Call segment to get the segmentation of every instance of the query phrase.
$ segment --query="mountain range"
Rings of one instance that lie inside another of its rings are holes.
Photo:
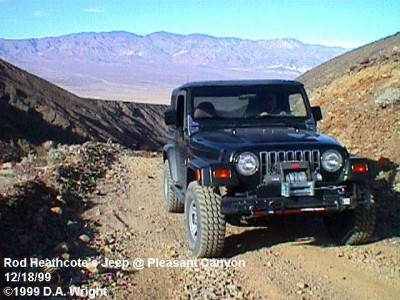
[[[106,141],[110,140],[131,148],[159,150],[165,141],[166,129],[163,120],[163,113],[168,106],[142,103],[97,100],[81,98],[69,92],[0,59],[0,159],[6,160],[18,155],[18,152],[28,153],[37,146],[48,140],[61,143],[78,143],[88,140]],[[377,160],[387,161],[398,166],[400,159],[399,144],[400,132],[400,33],[391,36],[346,53],[307,72],[297,79],[306,86],[313,105],[321,105],[325,118],[317,125],[321,131],[331,135],[347,146],[351,153]],[[400,169],[390,177],[400,184]]]
[[[142,36],[132,33],[119,31],[100,33],[81,33],[62,36],[36,39],[10,40],[0,39],[0,57],[8,62],[48,80],[80,96],[94,98],[159,103],[168,103],[171,89],[176,86],[188,81],[216,79],[276,78],[293,79],[308,70],[345,52],[343,48],[306,44],[294,39],[250,40],[235,38],[220,38],[199,34],[181,35],[165,32],[158,32]]]

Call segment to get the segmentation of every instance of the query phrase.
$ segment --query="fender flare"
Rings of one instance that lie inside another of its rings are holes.
[[[338,181],[341,182],[346,181],[361,182],[365,182],[376,177],[376,169],[373,163],[368,159],[354,156],[350,156],[346,161],[339,179]],[[354,172],[352,168],[353,163],[363,163],[367,164],[368,168],[368,172],[363,174],[359,174]]]

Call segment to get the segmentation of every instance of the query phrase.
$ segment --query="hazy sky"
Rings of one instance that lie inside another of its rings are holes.
[[[82,32],[97,32],[123,30],[143,35],[159,31],[166,31],[179,34],[200,33],[220,37],[236,37],[250,39],[295,38],[303,42],[348,47],[356,47],[400,31],[400,0],[380,1],[353,1],[349,0],[335,1],[254,1],[235,0],[223,1],[182,1],[174,0],[164,1],[114,0],[110,1],[92,0],[0,0],[0,38],[14,39],[53,36]]]

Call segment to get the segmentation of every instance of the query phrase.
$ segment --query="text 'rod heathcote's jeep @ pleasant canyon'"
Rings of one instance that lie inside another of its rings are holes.
[[[328,232],[341,244],[356,244],[366,242],[373,234],[375,223],[375,205],[367,183],[371,176],[371,167],[367,159],[352,156],[335,139],[317,132],[316,122],[322,119],[320,107],[311,107],[303,85],[295,81],[272,80],[240,81],[214,81],[187,83],[175,89],[172,94],[171,105],[164,115],[168,130],[168,142],[163,149],[164,169],[164,208],[169,212],[185,212],[185,228],[190,249],[195,257],[213,257],[221,255],[224,245],[226,222],[240,224],[276,215],[283,216],[297,214],[322,213]]]

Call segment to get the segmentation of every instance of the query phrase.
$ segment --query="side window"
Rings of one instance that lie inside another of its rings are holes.
[[[184,122],[184,112],[185,100],[185,96],[183,95],[179,95],[177,99],[177,109],[176,107],[177,115],[177,127],[179,128],[183,128]]]
[[[289,95],[289,100],[290,112],[295,116],[299,117],[306,116],[307,114],[306,107],[305,107],[303,98],[301,93],[295,93]]]

